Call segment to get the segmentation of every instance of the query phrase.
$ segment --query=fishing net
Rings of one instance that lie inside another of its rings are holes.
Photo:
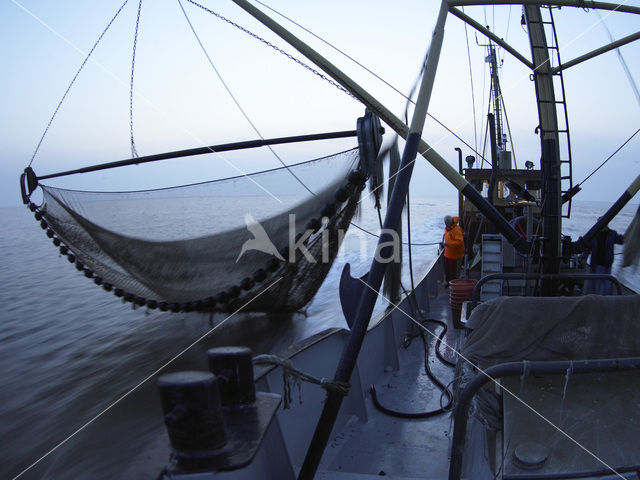
[[[63,189],[42,185],[43,201],[36,214],[54,242],[76,267],[102,287],[135,304],[175,311],[203,310],[232,311],[242,308],[246,311],[296,311],[310,301],[328,272],[355,211],[366,176],[360,169],[358,148],[342,153],[282,168],[227,179],[171,188],[128,192],[92,192]]]

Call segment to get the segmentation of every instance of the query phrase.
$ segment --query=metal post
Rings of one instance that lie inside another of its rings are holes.
[[[388,232],[396,228],[402,212],[417,153],[431,95],[444,34],[444,26],[447,14],[447,1],[442,4],[434,31],[410,129],[402,158],[401,164],[392,193],[385,218],[383,232]],[[383,278],[386,265],[374,257],[367,280],[368,288],[364,288],[348,342],[342,354],[334,377],[334,381],[349,381],[355,365]],[[329,392],[305,459],[298,478],[300,480],[312,479],[318,467],[344,397],[334,392]],[[393,240],[390,234],[384,233],[380,237],[377,249],[381,258],[387,258],[391,252]]]

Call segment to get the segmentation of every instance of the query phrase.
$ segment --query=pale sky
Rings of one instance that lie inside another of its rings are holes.
[[[3,159],[0,168],[0,206],[20,205],[18,177],[31,158],[48,122],[89,50],[123,2],[3,0],[0,6],[0,57],[3,67],[0,92],[0,142]],[[258,138],[230,98],[198,44],[176,0],[156,0],[142,3],[134,76],[133,123],[138,155]],[[181,0],[214,65],[264,138],[354,129],[356,120],[365,111],[363,105],[271,48],[190,3]],[[99,44],[64,101],[32,165],[38,175],[130,157],[129,115],[131,60],[138,2],[130,0]],[[426,53],[440,2],[420,1],[368,2],[271,0],[267,3],[358,60],[407,95],[412,86]],[[611,51],[595,61],[566,70],[565,77],[574,162],[574,183],[581,181],[640,127],[640,107],[616,53]],[[474,146],[474,118],[467,47],[470,51],[475,101],[475,127],[481,143],[488,101],[488,69],[483,60],[487,50],[477,45],[475,31],[468,27],[468,45],[462,21],[449,15],[430,112]],[[244,155],[209,156],[125,168],[115,172],[81,175],[50,183],[79,189],[120,190],[149,188],[200,181],[277,167],[279,162],[264,148]],[[534,132],[537,122],[533,86],[526,68],[502,50],[501,82],[518,165],[529,159],[539,165],[539,141]],[[584,186],[580,199],[615,201],[640,171],[640,133]],[[555,12],[563,62],[610,41],[598,15],[567,7]],[[399,117],[404,117],[405,99],[336,52],[275,14],[269,13],[353,77]],[[520,23],[520,7],[469,7],[465,11],[530,57],[525,29]],[[307,60],[230,1],[202,0],[202,4],[262,37],[308,64]],[[411,189],[414,195],[450,195],[456,193],[426,161],[419,159]],[[356,145],[351,140],[303,146],[275,148],[287,163],[294,163]],[[456,166],[458,145],[465,155],[473,153],[430,119],[422,136]],[[616,39],[635,32],[640,24],[638,17],[604,12],[605,24]],[[640,84],[640,44],[636,42],[620,49],[633,78]],[[392,139],[389,127],[385,139]]]

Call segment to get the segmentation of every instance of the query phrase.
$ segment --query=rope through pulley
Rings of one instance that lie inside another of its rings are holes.
[[[380,208],[380,199],[384,182],[384,173],[382,167],[382,162],[378,160],[378,155],[382,142],[382,135],[384,131],[380,124],[380,120],[367,108],[364,117],[359,118],[357,122],[357,131],[360,155],[365,174],[369,179],[369,183],[370,191],[375,195],[375,200],[376,208]]]

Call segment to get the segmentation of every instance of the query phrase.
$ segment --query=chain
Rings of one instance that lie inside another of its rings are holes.
[[[142,4],[142,0],[140,0],[138,6],[134,37],[132,57],[130,83],[130,103],[129,107],[130,125],[130,136],[131,152],[132,158],[136,158],[139,156],[136,149],[134,137],[133,116],[133,107],[134,85],[134,77],[136,53],[137,44],[141,11]]]
[[[125,0],[119,8],[108,24],[94,44],[89,52],[84,59],[81,65],[77,71],[58,104],[43,133],[39,141],[28,165],[31,166],[47,133],[53,122],[61,106],[75,82],[81,72],[92,54],[104,36],[129,0]]]
[[[283,55],[327,82],[339,90],[345,93],[351,97],[359,101],[355,96],[341,85],[312,67],[273,44],[267,40],[250,31],[218,13],[198,3],[194,0],[186,0],[190,3],[213,15],[263,43]]]

